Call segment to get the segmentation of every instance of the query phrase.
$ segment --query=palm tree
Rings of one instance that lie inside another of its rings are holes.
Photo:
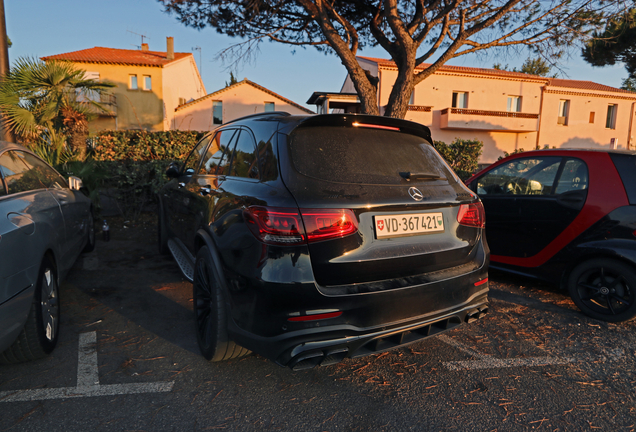
[[[12,69],[0,82],[0,112],[3,116],[4,125],[23,141],[28,142],[44,141],[50,145],[58,155],[62,152],[66,140],[74,152],[83,160],[86,154],[86,138],[88,134],[87,121],[94,115],[89,108],[94,107],[99,111],[106,111],[97,101],[100,95],[115,84],[84,78],[85,71],[75,68],[70,62],[52,61],[44,62],[37,59],[27,58],[20,58],[15,63]]]

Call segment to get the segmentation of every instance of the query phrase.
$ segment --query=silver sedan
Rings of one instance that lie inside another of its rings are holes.
[[[59,284],[82,251],[91,251],[95,244],[94,224],[90,199],[80,192],[81,181],[73,176],[68,181],[50,166],[24,147],[0,141],[0,363],[14,363],[32,360],[45,356],[53,350],[58,340],[60,317]]]

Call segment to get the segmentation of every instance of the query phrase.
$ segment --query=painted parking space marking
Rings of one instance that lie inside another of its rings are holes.
[[[77,386],[73,387],[49,388],[7,391],[0,392],[0,402],[14,402],[59,399],[136,394],[166,392],[171,392],[175,382],[138,383],[99,385],[99,379],[96,344],[96,332],[80,333],[78,357]]]
[[[442,362],[450,370],[472,370],[497,368],[520,367],[526,366],[531,367],[535,367],[559,365],[583,362],[604,362],[610,360],[615,361],[624,356],[624,350],[619,348],[612,350],[606,355],[555,356],[533,357],[502,359],[478,352],[445,335],[439,335],[438,339],[478,359],[476,360]]]

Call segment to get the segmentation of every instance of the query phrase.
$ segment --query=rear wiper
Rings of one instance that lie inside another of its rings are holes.
[[[399,175],[408,181],[415,180],[445,180],[445,178],[440,176],[436,174],[427,173],[407,172],[399,172]]]

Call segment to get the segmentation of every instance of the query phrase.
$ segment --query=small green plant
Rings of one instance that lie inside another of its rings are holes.
[[[456,138],[451,144],[447,144],[441,141],[434,141],[433,145],[446,161],[462,180],[469,178],[475,171],[478,166],[478,160],[482,153],[483,142],[476,140],[467,140]]]

